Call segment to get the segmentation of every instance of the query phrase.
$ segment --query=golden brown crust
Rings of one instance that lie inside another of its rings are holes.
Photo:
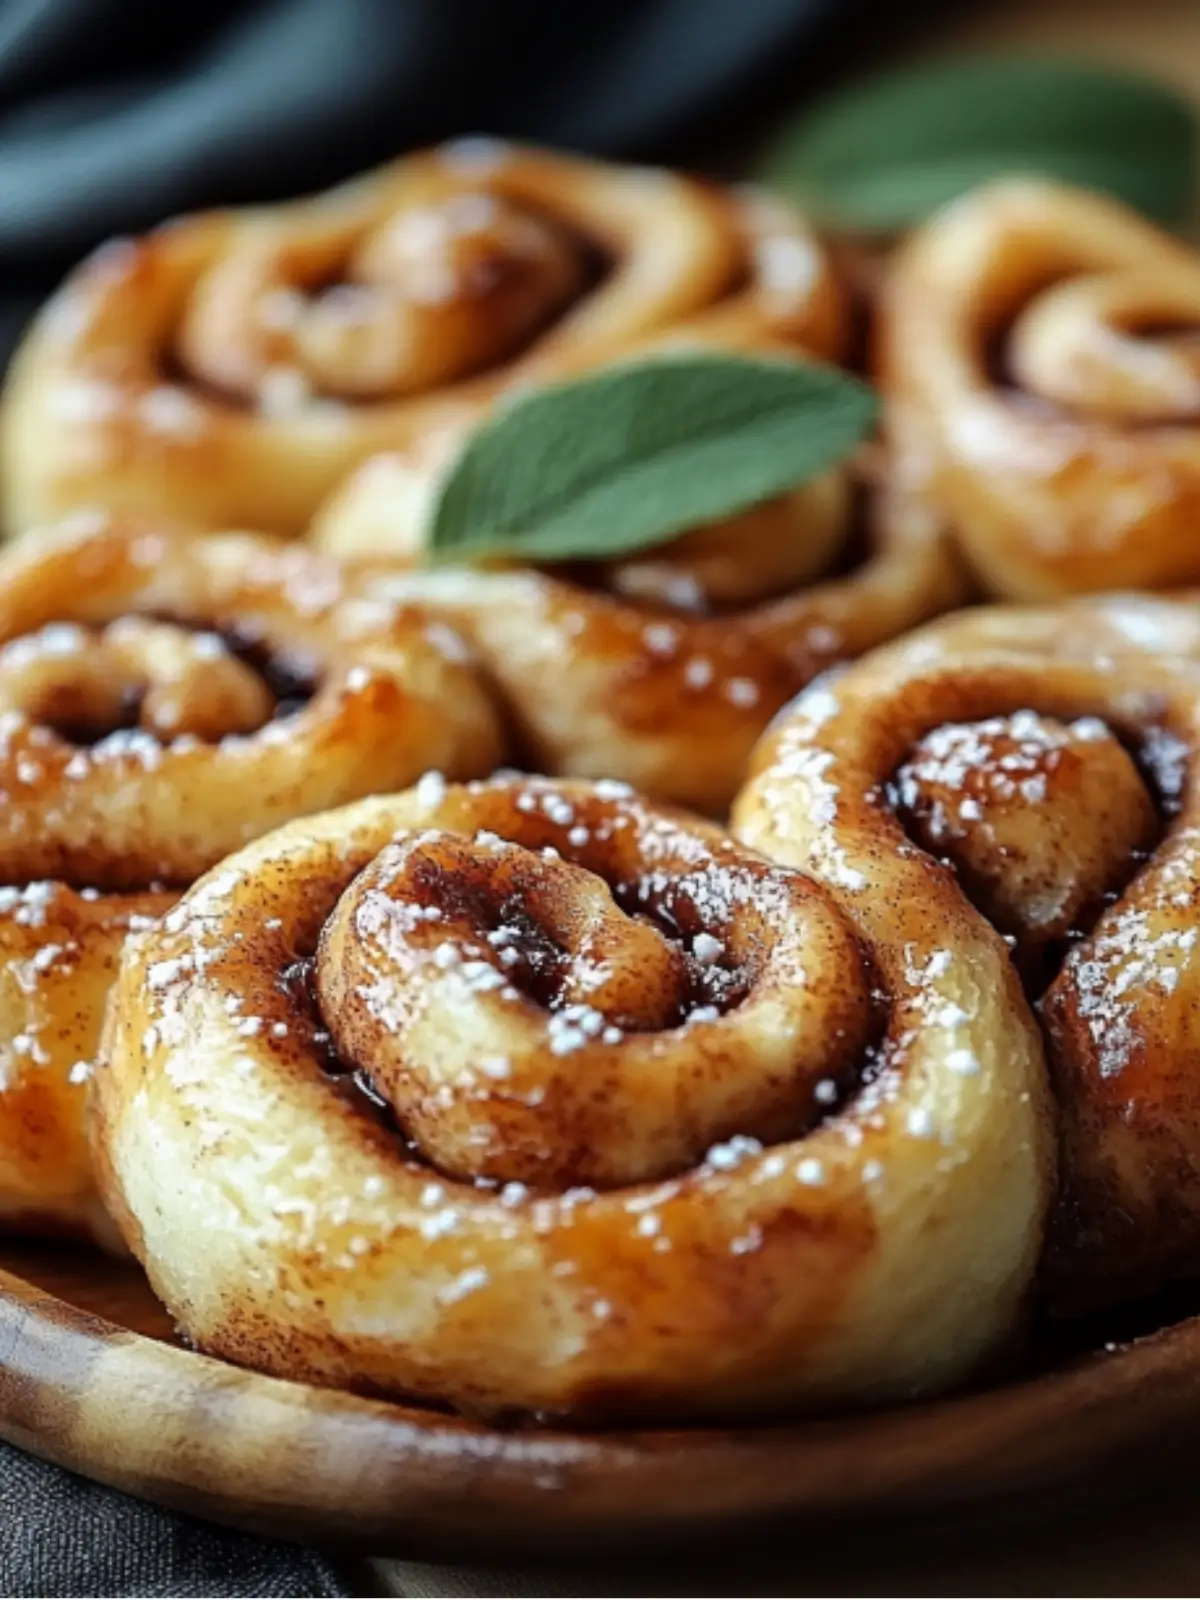
[[[433,764],[462,772],[490,770],[500,749],[495,719],[454,638],[433,636],[423,620],[349,596],[336,563],[241,535],[200,540],[91,518],[89,524],[14,546],[0,559],[0,1154],[0,1225],[105,1233],[85,1150],[83,1112],[104,1002],[125,933],[172,904],[178,890],[240,843],[305,810],[409,781]]]
[[[431,506],[463,434],[456,422],[439,422],[366,459],[319,508],[309,532],[312,543],[370,572],[376,591],[412,601],[468,635],[508,711],[525,766],[557,775],[625,779],[649,795],[717,813],[727,809],[754,741],[776,710],[824,667],[862,652],[965,599],[964,577],[944,525],[914,499],[893,493],[877,449],[867,448],[853,465],[835,467],[794,491],[630,557],[534,570],[503,561],[432,573],[419,571]],[[829,261],[793,212],[761,195],[704,191],[712,215],[722,211],[733,254],[752,264],[742,288],[610,354],[697,345],[781,356],[803,349],[833,360],[846,353],[844,294]],[[547,375],[579,368],[552,355]]]
[[[853,921],[876,945],[886,984],[893,981],[889,952],[909,954],[932,918],[956,963],[964,942],[1004,954],[986,911],[1012,951],[997,973],[973,956],[964,977],[971,1015],[987,1015],[991,1051],[1030,1050],[1042,1058],[1059,1102],[1062,1186],[1046,1259],[1048,1294],[1060,1309],[1110,1303],[1200,1266],[1200,1117],[1192,1080],[1200,989],[1195,910],[1200,897],[1200,784],[1194,759],[1200,734],[1200,616],[1192,604],[1119,597],[1034,610],[996,608],[954,616],[874,654],[805,695],[762,745],[735,813],[736,830],[748,842],[828,883]],[[1033,1020],[1035,1003],[1045,1029],[1044,1045]]]
[[[890,993],[878,1023],[905,1043],[878,1054],[873,947],[857,938],[825,889],[734,844],[713,827],[646,804],[621,785],[497,779],[456,788],[433,783],[288,826],[227,860],[126,951],[97,1084],[97,1130],[107,1197],[163,1300],[201,1348],[275,1373],[479,1409],[587,1419],[682,1419],[893,1397],[945,1387],[1003,1348],[1020,1320],[1041,1236],[1049,1161],[1035,1047],[1014,1039],[972,1078],[946,1064],[917,980]]]
[[[754,742],[775,712],[825,666],[851,658],[963,599],[963,577],[943,526],[916,502],[876,486],[881,464],[868,458],[860,467],[833,470],[790,495],[632,558],[577,570],[455,569],[405,573],[396,562],[365,562],[368,590],[416,604],[468,636],[512,719],[528,766],[540,771],[586,777],[615,776],[654,796],[720,814],[732,799]],[[419,528],[412,503],[427,493],[428,480],[399,458],[377,458],[334,499],[316,526],[318,544],[380,556],[398,531]],[[866,552],[852,570],[834,576],[861,542]]]
[[[501,753],[495,718],[455,636],[402,609],[356,598],[336,562],[248,535],[197,538],[118,520],[87,517],[9,550],[0,567],[0,784],[9,802],[0,816],[0,877],[61,876],[78,883],[135,890],[157,879],[184,885],[238,845],[299,814],[409,782],[431,767],[457,775],[492,769]],[[272,719],[279,679],[292,703],[282,720]],[[214,714],[231,719],[223,730],[209,725]],[[160,625],[147,639],[148,618]]]
[[[846,308],[824,253],[799,217],[765,198],[721,190],[669,173],[624,168],[472,139],[411,156],[323,196],[274,208],[188,217],[139,240],[111,245],[78,270],[36,323],[12,369],[3,425],[3,483],[10,533],[90,503],[217,528],[242,525],[295,536],[346,472],[374,453],[460,437],[504,389],[588,368],[669,338],[743,347],[780,342],[832,357],[842,346]]]
[[[176,897],[168,892],[120,895],[76,891],[63,884],[42,882],[0,890],[0,1230],[25,1232],[84,1233],[110,1243],[119,1242],[98,1201],[93,1183],[82,1111],[99,1039],[103,1009],[126,934],[169,907]]]
[[[1200,555],[1194,533],[1200,511],[1200,362],[1193,330],[1200,312],[1200,257],[1112,200],[1047,182],[1014,179],[985,187],[956,202],[901,245],[886,274],[878,337],[888,428],[902,485],[922,495],[947,518],[989,591],[1004,598],[1046,598],[1092,590],[1171,587],[1200,577]]]

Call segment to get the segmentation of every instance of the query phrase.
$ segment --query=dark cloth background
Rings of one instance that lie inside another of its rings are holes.
[[[730,134],[758,125],[770,106],[792,104],[827,77],[836,58],[858,57],[900,26],[890,7],[865,0],[0,0],[0,370],[32,309],[79,256],[114,233],[138,231],[184,209],[304,194],[422,142],[471,131],[525,137],[608,156],[705,163]]]
[[[190,1518],[170,1516],[145,1503],[129,1499],[0,1445],[0,1593],[5,1595],[252,1596],[277,1597],[342,1595],[345,1591],[329,1563],[297,1546],[270,1543],[218,1529]]]
[[[764,124],[772,109],[799,102],[846,62],[879,45],[881,21],[865,0],[417,0],[0,0],[0,369],[31,310],[81,254],[113,233],[141,230],[172,213],[200,206],[304,194],[422,142],[471,131],[525,137],[609,156],[704,165]],[[303,1551],[223,1533],[101,1490],[0,1446],[0,1594],[293,1595],[342,1593],[331,1567]]]

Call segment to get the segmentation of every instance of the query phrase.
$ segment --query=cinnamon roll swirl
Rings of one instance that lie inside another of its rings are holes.
[[[765,197],[722,190],[671,173],[623,168],[473,138],[410,157],[325,195],[285,206],[184,218],[140,240],[110,245],[76,272],[37,322],[14,366],[5,409],[2,475],[10,532],[90,503],[219,528],[242,526],[299,535],[322,500],[357,463],[384,449],[422,449],[460,438],[504,391],[604,363],[666,337],[742,347],[780,343],[832,356],[841,348],[844,300],[824,251],[798,215]]]
[[[1200,549],[1193,535],[1200,511],[1200,257],[1111,199],[1047,182],[999,182],[958,200],[901,246],[886,276],[879,337],[887,422],[902,483],[927,498],[951,523],[977,573],[994,594],[1008,598],[1051,597],[1091,590],[1168,587],[1200,580]]]
[[[493,715],[452,637],[443,639],[420,621],[347,596],[335,563],[239,535],[191,540],[109,523],[89,531],[65,527],[36,544],[18,543],[0,562],[0,1227],[105,1234],[83,1134],[84,1107],[103,1006],[124,937],[174,903],[180,889],[245,841],[305,811],[406,782],[433,764],[461,773],[490,770],[498,749]]]
[[[107,1198],[161,1297],[201,1349],[281,1375],[481,1410],[584,1419],[689,1419],[931,1392],[968,1375],[1003,1347],[1018,1322],[1040,1241],[1050,1165],[1035,1032],[1030,1021],[991,1042],[1011,984],[1005,950],[967,908],[908,947],[913,970],[879,998],[874,955],[826,888],[733,843],[713,827],[646,804],[619,784],[497,778],[454,788],[434,782],[285,827],[227,860],[127,947],[98,1076],[96,1132]],[[978,1072],[959,1070],[963,1050],[979,1055]],[[975,983],[998,990],[976,1009]]]
[[[915,1009],[895,1024],[882,1053],[907,1062],[914,1047],[908,1029],[937,1017],[950,1070],[970,1079],[1012,1052],[1041,1066],[1056,1091],[1061,1148],[1060,1191],[1045,1250],[1046,1292],[1058,1310],[1114,1303],[1200,1269],[1200,1098],[1195,1083],[1200,1005],[1197,907],[1200,903],[1200,615],[1194,606],[1129,597],[1037,609],[968,611],[875,653],[805,693],[764,741],[734,815],[739,838],[823,882],[866,943],[888,992],[900,995],[920,975]]]
[[[370,591],[416,604],[469,638],[514,727],[529,768],[584,777],[616,776],[650,795],[719,814],[732,799],[754,742],[778,708],[829,664],[853,657],[959,602],[966,590],[946,529],[917,499],[893,492],[878,454],[867,450],[857,464],[834,468],[788,495],[623,560],[539,569],[502,566],[404,570],[420,558],[425,508],[437,475],[396,456],[377,458],[349,481],[316,521],[314,539],[367,571]]]

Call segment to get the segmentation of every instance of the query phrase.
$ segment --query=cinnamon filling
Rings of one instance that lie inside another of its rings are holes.
[[[1070,723],[1026,710],[977,722],[945,724],[924,735],[887,784],[888,800],[916,843],[954,870],[967,896],[1007,940],[1027,991],[1037,997],[1048,987],[1069,951],[1089,933],[1100,913],[1119,897],[1161,837],[1162,817],[1179,785],[1174,742],[1161,729],[1145,741],[1138,761],[1100,718],[1083,716]]]
[[[206,628],[172,616],[131,614],[99,628],[57,622],[0,647],[0,701],[77,748],[91,749],[117,733],[139,731],[164,743],[185,735],[211,744],[228,735],[248,735],[269,722],[295,715],[309,702],[319,682],[314,664],[282,652],[259,631],[239,625]]]
[[[685,1172],[728,1137],[773,1143],[801,1135],[838,1111],[870,1065],[884,1023],[858,943],[831,910],[811,908],[821,927],[811,969],[796,970],[829,1027],[806,1026],[790,1043],[763,1036],[740,1013],[761,1003],[762,984],[790,987],[778,962],[771,922],[787,910],[769,873],[744,873],[698,858],[694,867],[607,874],[603,847],[583,846],[576,862],[547,841],[572,829],[526,812],[520,845],[483,829],[473,836],[437,830],[402,835],[344,888],[325,922],[315,952],[300,952],[280,974],[280,986],[310,1039],[320,1069],[343,1098],[400,1139],[406,1155],[452,1178],[487,1186],[516,1182],[550,1192],[575,1185],[606,1188]],[[719,1027],[736,1017],[755,1043],[748,1046]],[[659,1131],[633,1136],[642,1121]]]
[[[161,367],[169,382],[175,374],[222,406],[253,406],[278,416],[317,400],[364,404],[387,402],[480,375],[520,355],[601,282],[611,265],[597,244],[546,213],[482,191],[462,191],[400,212],[356,241],[306,240],[248,246],[220,263],[198,285]]]

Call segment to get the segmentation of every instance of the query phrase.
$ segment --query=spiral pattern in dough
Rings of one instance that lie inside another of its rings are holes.
[[[289,205],[184,218],[136,241],[113,243],[75,273],[37,321],[12,369],[3,425],[3,480],[9,532],[93,504],[220,529],[236,525],[296,536],[347,471],[379,451],[442,449],[460,439],[503,392],[603,364],[668,339],[745,348],[779,344],[833,357],[842,345],[846,309],[827,257],[800,217],[764,196],[719,189],[672,173],[624,168],[474,138],[408,157],[328,194]]]
[[[858,655],[963,599],[963,575],[944,526],[915,500],[892,493],[879,452],[865,450],[856,464],[833,468],[790,494],[626,559],[537,569],[498,565],[413,571],[403,565],[418,558],[431,479],[400,457],[377,457],[348,482],[317,520],[316,543],[359,561],[372,592],[415,604],[468,637],[511,718],[527,766],[558,775],[620,778],[652,796],[718,814],[729,806],[755,741],[774,713],[826,666]]]
[[[1009,1033],[1007,1051],[989,1051],[986,1014],[959,1025],[954,1043],[987,1059],[974,1076],[957,1071],[945,1020],[928,1003],[939,986],[945,1008],[965,996],[958,974],[978,946],[1004,986],[1007,957],[960,913],[881,995],[873,957],[826,889],[735,844],[713,827],[649,805],[621,786],[502,778],[451,788],[434,781],[292,825],[248,847],[202,880],[167,918],[128,945],[98,1082],[98,1134],[107,1195],[159,1294],[200,1348],[282,1375],[481,1410],[586,1419],[688,1419],[935,1391],[973,1372],[1004,1348],[1019,1323],[1041,1234],[1048,1168],[1035,1039]],[[963,966],[947,977],[938,961],[963,938]]]
[[[98,522],[14,546],[0,561],[0,980],[0,1225],[112,1236],[95,1197],[83,1126],[84,1105],[104,1004],[125,935],[162,912],[197,875],[246,841],[298,814],[409,781],[432,764],[463,773],[491,769],[499,749],[494,716],[454,640],[417,619],[347,595],[337,564],[247,537],[186,538]]]
[[[942,1061],[966,1075],[991,1072],[997,1059],[1021,1056],[1035,1080],[1044,1074],[1056,1092],[1060,1133],[1060,1193],[1047,1240],[1044,1284],[1060,1311],[1109,1304],[1151,1290],[1200,1266],[1200,1099],[1194,1082],[1200,1012],[1200,787],[1194,754],[1200,741],[1200,611],[1175,601],[1120,597],[1026,610],[1001,608],[962,613],[880,651],[806,693],[764,742],[735,812],[735,832],[748,843],[824,881],[866,941],[890,990],[912,969],[928,973],[927,1008],[943,1022]]]
[[[1047,182],[1010,180],[985,187],[952,204],[900,247],[886,274],[879,338],[888,427],[900,482],[944,514],[989,590],[1002,598],[1036,599],[1096,590],[1169,587],[1200,579],[1200,549],[1194,535],[1200,511],[1200,256],[1112,200]]]

